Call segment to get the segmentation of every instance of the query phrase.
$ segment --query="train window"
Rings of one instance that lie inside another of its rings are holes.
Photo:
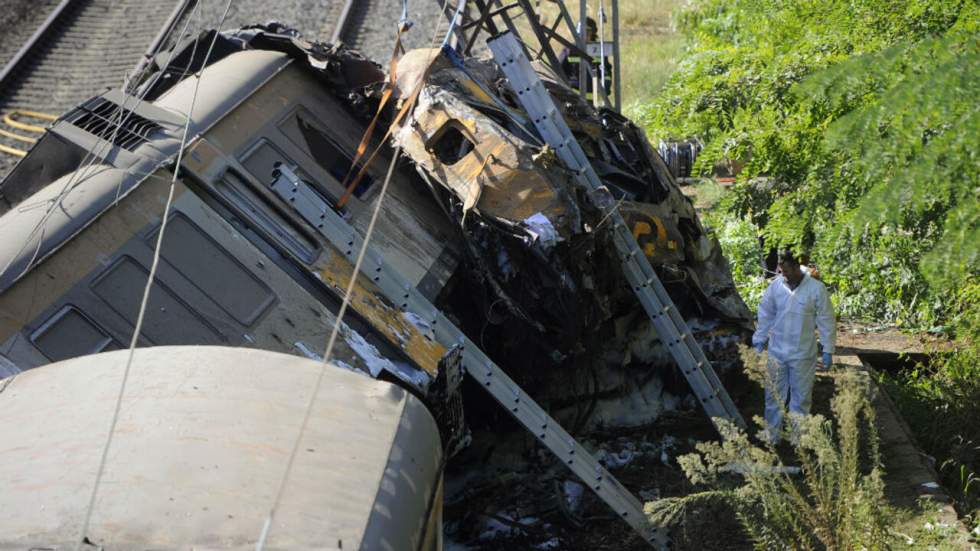
[[[276,300],[272,290],[233,257],[227,251],[201,230],[183,214],[177,213],[170,218],[160,255],[171,265],[234,319],[246,326],[253,324]],[[147,237],[147,242],[151,247],[156,243],[157,231]]]
[[[309,154],[317,163],[336,180],[337,185],[340,185],[351,171],[352,161],[352,152],[348,151],[326,132],[322,123],[310,113],[304,109],[300,108],[282,122],[279,126],[280,130],[298,147]],[[374,183],[374,179],[366,173],[352,194],[361,200]],[[354,171],[360,170],[362,165],[358,165]]]
[[[222,344],[226,339],[199,314],[158,279],[154,284],[150,294],[140,336],[157,345]],[[92,292],[134,327],[144,290],[149,274],[147,269],[132,257],[123,256],[105,270],[91,285]]]
[[[312,182],[313,178],[291,158],[274,145],[264,138],[260,138],[243,156],[241,162],[256,179],[265,185],[271,184],[273,180],[273,173],[277,165],[281,163],[286,165],[304,180]]]
[[[298,228],[294,222],[285,216],[266,199],[254,191],[239,175],[232,171],[228,171],[215,184],[215,189],[239,211],[240,215],[247,219],[305,263],[310,264],[316,257],[318,247],[315,241],[307,234]]]
[[[66,305],[53,315],[31,334],[30,340],[50,361],[59,361],[74,357],[123,348],[112,336],[74,306]]]

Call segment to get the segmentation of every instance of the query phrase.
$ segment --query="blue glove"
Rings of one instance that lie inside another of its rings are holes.
[[[759,343],[754,345],[755,350],[759,353],[763,353],[765,348],[765,344],[763,343]]]
[[[832,363],[832,354],[830,353],[824,352],[822,355],[822,361],[825,369],[829,369],[831,367]]]

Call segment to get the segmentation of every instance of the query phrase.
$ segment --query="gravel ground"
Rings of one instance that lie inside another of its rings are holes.
[[[386,68],[391,55],[397,30],[397,25],[402,9],[402,0],[370,0],[357,2],[359,6],[349,24],[346,39],[351,46],[379,62]],[[445,33],[447,22],[444,16],[440,15],[441,2],[437,0],[409,0],[409,18],[414,24],[403,39],[407,49],[429,46],[432,39],[435,24],[439,24],[438,40],[441,41]]]
[[[3,0],[0,9],[0,67],[4,66],[13,56],[41,23],[58,2],[54,0]]]
[[[14,110],[28,110],[60,115],[82,101],[107,89],[120,86],[158,32],[176,4],[176,0],[158,0],[149,4],[139,0],[86,0],[72,6],[71,11],[53,27],[41,48],[34,50],[0,92],[0,112],[5,113]],[[28,9],[18,5],[19,11],[7,10],[8,29],[29,35],[34,33],[39,22],[28,21],[33,17],[47,18],[51,10],[40,10],[41,2]],[[0,156],[0,174],[5,174],[19,158],[5,153]],[[8,146],[23,149],[25,144],[5,136],[0,141]],[[20,47],[25,37],[12,45],[14,50]]]
[[[344,5],[344,0],[232,0],[227,16],[221,21],[228,0],[200,0],[197,8],[188,15],[193,18],[188,28],[194,33],[198,29],[220,27],[226,29],[275,20],[298,29],[306,37],[313,40],[329,40]],[[401,0],[355,0],[344,40],[386,67],[391,53],[396,25],[401,13]],[[42,22],[59,0],[0,0],[0,67],[7,62]],[[83,86],[65,72],[64,87],[54,90],[49,86],[35,90],[30,85],[15,94],[11,89],[0,103],[0,108],[6,109],[23,104],[28,107],[58,114],[97,92],[109,81]],[[445,25],[437,0],[410,0],[410,18],[417,24],[405,37],[406,48],[422,47],[431,41],[435,22]],[[126,56],[109,56],[112,46],[100,40],[89,49],[72,46],[78,55],[105,59],[105,68],[90,73],[110,71],[109,65],[125,58],[127,68],[135,63]],[[147,43],[154,33],[135,25],[127,30],[131,35],[129,42],[145,35]],[[0,154],[0,177],[4,176],[18,159]],[[103,25],[116,26],[116,20],[109,21],[108,16]],[[103,3],[110,0],[92,0],[84,5]],[[142,27],[151,20],[148,16]]]
[[[263,23],[274,19],[297,29],[308,39],[328,41],[344,4],[343,0],[235,0],[223,27],[227,29],[253,23]],[[390,58],[398,22],[402,9],[402,0],[355,0],[344,40],[350,45],[385,66]],[[429,43],[433,34],[433,26],[437,20],[443,26],[439,33],[440,40],[444,34],[445,18],[440,16],[440,4],[438,0],[409,0],[409,17],[416,25],[406,34],[405,43],[407,48],[421,47]],[[204,0],[200,12],[209,27],[216,26],[224,9],[225,0]]]
[[[275,20],[297,29],[308,39],[327,40],[333,31],[335,21],[339,16],[344,3],[342,0],[233,0],[222,28],[229,29],[256,23],[264,23]],[[217,27],[228,0],[202,0],[199,8],[204,27],[210,28]],[[200,26],[193,22],[191,26]]]

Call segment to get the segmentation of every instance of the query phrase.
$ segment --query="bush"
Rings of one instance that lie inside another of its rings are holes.
[[[819,549],[838,550],[887,548],[890,536],[888,528],[893,516],[885,498],[872,408],[870,379],[865,372],[851,372],[838,379],[832,407],[836,423],[819,415],[806,416],[800,423],[800,439],[793,449],[802,469],[802,480],[794,479],[773,448],[754,446],[745,432],[730,424],[722,424],[723,442],[704,442],[697,446],[699,453],[682,456],[678,460],[691,482],[713,488],[704,494],[712,499],[730,499],[743,527],[760,549]],[[674,520],[686,503],[703,501],[699,494],[670,502],[648,504],[647,514],[661,522]]]
[[[768,283],[761,266],[761,260],[763,253],[758,229],[752,222],[723,211],[708,212],[703,221],[711,227],[721,246],[731,268],[733,279],[742,298],[752,311],[756,310]]]
[[[980,16],[975,0],[869,0],[857,3],[840,0],[700,0],[679,17],[691,45],[688,54],[645,119],[654,138],[697,136],[706,144],[695,168],[706,174],[717,164],[733,160],[745,164],[726,210],[740,224],[748,218],[772,246],[793,246],[819,264],[825,282],[837,289],[840,312],[850,317],[913,326],[935,326],[953,314],[946,299],[964,279],[980,273],[980,199],[977,195],[980,138],[980,47],[976,38]]]
[[[929,365],[919,365],[913,370],[888,381],[890,391],[897,396],[897,402],[926,452],[935,457],[944,484],[957,500],[960,510],[972,519],[973,524],[980,524],[980,424],[976,423],[980,415],[980,283],[972,282],[964,287],[955,301],[962,314],[952,321],[958,337],[955,347],[933,351]]]
[[[980,427],[980,292],[975,282],[980,274],[980,67],[980,6],[973,0],[694,0],[678,17],[689,44],[687,55],[643,120],[654,139],[695,136],[705,144],[695,169],[705,175],[724,162],[743,167],[730,194],[709,217],[733,266],[737,285],[753,306],[762,269],[755,267],[759,235],[771,246],[791,246],[817,264],[823,280],[831,288],[838,313],[848,318],[941,332],[956,339],[953,347],[934,351],[932,361],[892,382],[900,407],[927,451],[937,457],[946,484],[958,494],[960,511],[976,511],[980,493]]]

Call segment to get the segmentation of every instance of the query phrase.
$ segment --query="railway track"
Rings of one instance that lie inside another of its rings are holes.
[[[39,136],[37,130],[49,122],[49,117],[30,116],[33,112],[57,116],[86,98],[111,87],[118,87],[172,18],[175,9],[183,0],[145,2],[140,0],[60,0],[0,73],[0,112],[4,117],[0,122],[0,144],[5,153],[0,158],[0,174],[6,175],[19,158],[15,151],[25,151],[31,147],[31,139]]]
[[[30,23],[37,26],[15,52],[10,46],[0,53],[0,182],[7,175],[49,122],[88,98],[107,89],[123,86],[127,77],[138,70],[148,53],[168,47],[189,17],[195,17],[188,27],[191,31],[218,24],[226,4],[225,0],[29,0],[33,3]],[[401,0],[234,0],[223,27],[230,28],[274,19],[296,28],[308,38],[333,42],[343,41],[381,59],[390,55],[391,25],[373,25],[369,21],[395,22],[400,13]],[[428,14],[416,12],[415,17],[425,18]],[[23,37],[30,29],[17,29]]]

